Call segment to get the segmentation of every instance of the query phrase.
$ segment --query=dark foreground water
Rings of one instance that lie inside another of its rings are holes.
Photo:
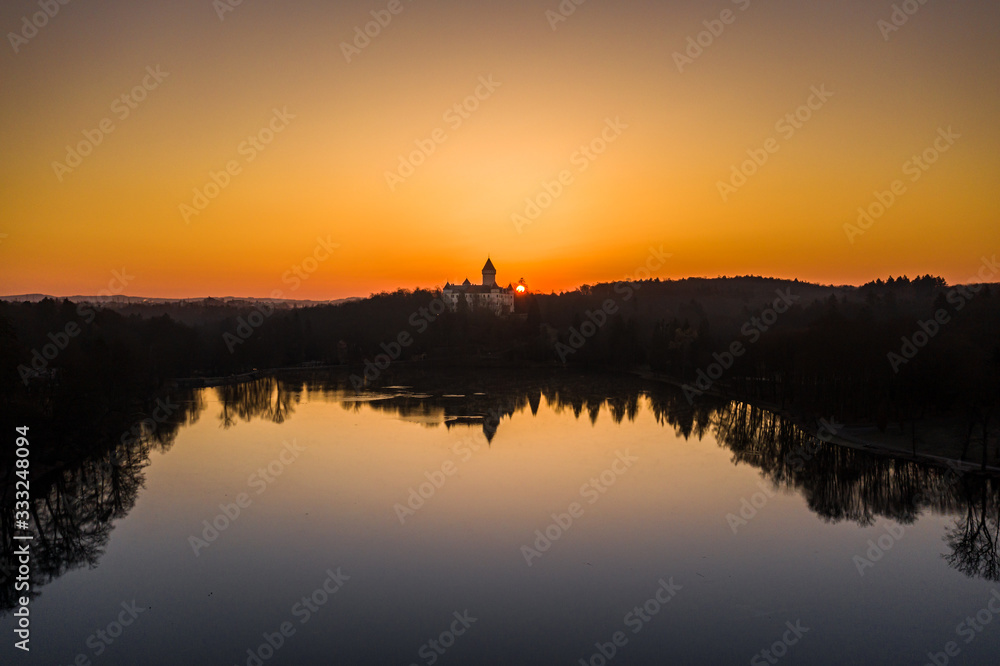
[[[169,436],[154,431],[105,458],[50,472],[33,497],[31,652],[15,650],[11,571],[4,572],[5,615],[0,620],[0,664],[268,665],[273,664],[996,664],[1000,655],[997,484],[991,480],[829,446],[762,411],[732,402],[691,410],[682,397],[665,388],[600,377],[558,379],[438,381],[359,394],[335,382],[263,380],[239,387],[199,390],[182,406],[187,422]],[[9,521],[4,520],[4,548],[12,542]]]

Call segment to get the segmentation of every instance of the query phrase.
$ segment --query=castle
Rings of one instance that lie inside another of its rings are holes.
[[[514,296],[515,290],[511,284],[506,287],[500,287],[496,282],[496,270],[489,257],[482,270],[482,285],[474,285],[467,279],[460,285],[446,284],[442,291],[442,298],[449,306],[452,311],[457,311],[460,298],[464,297],[465,301],[471,309],[480,308],[488,309],[498,314],[509,314],[514,312]]]

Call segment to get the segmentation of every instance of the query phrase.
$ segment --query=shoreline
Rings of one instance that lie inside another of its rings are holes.
[[[1000,465],[992,464],[985,465],[938,452],[921,452],[895,445],[888,442],[864,438],[862,431],[877,430],[873,424],[861,424],[849,425],[845,424],[824,442],[877,455],[954,469],[964,473],[980,474],[989,476],[1000,475]],[[742,402],[775,414],[799,427],[814,437],[818,436],[819,428],[813,423],[807,423],[801,414],[794,413],[775,404],[764,401],[746,399],[711,389],[702,392],[722,399]],[[628,373],[646,380],[669,384],[680,389],[685,384],[668,375],[642,370],[633,370]]]
[[[876,455],[886,456],[908,461],[950,468],[966,473],[1000,476],[1000,465],[964,460],[943,450],[928,452],[914,451],[912,447],[886,440],[894,435],[887,433],[879,433],[873,424],[845,424],[824,442]],[[340,365],[317,365],[302,367],[284,367],[261,369],[229,376],[176,378],[166,382],[171,386],[189,388],[210,388],[235,384],[281,373],[340,372],[350,373],[354,366]],[[814,437],[818,435],[819,428],[816,423],[809,423],[803,416],[766,401],[745,399],[712,388],[702,393],[726,400],[737,401],[768,411],[792,423]],[[623,370],[599,369],[600,373],[611,371],[617,374],[625,374],[644,380],[667,384],[679,389],[685,384],[671,376],[649,370]],[[397,362],[401,367],[439,367],[436,361],[418,360]],[[543,365],[499,364],[486,363],[487,367],[502,367],[516,370],[525,368],[538,369],[548,367]],[[465,364],[447,365],[453,369]],[[950,448],[947,444],[938,449]],[[483,366],[473,363],[477,369]],[[878,439],[871,437],[872,433],[876,434]]]

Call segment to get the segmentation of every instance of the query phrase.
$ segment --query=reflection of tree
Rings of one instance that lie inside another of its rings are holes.
[[[292,416],[302,394],[340,401],[345,409],[378,411],[432,425],[480,427],[492,442],[505,418],[538,411],[543,396],[552,410],[596,423],[602,413],[617,423],[638,418],[641,404],[647,404],[657,422],[687,439],[710,434],[731,453],[732,463],[751,465],[776,487],[798,491],[817,515],[830,522],[847,520],[869,526],[881,516],[908,525],[926,511],[957,516],[945,539],[952,551],[945,557],[951,567],[970,576],[999,580],[1000,490],[996,479],[828,444],[779,415],[749,404],[704,396],[692,406],[680,391],[670,385],[641,383],[631,377],[565,373],[491,372],[472,374],[433,372],[410,376],[388,373],[384,381],[399,384],[377,396],[357,396],[342,375],[303,375],[279,378],[267,377],[215,389],[223,408],[219,418],[224,427],[257,417],[280,423]],[[98,424],[84,436],[67,424],[64,432],[44,439],[67,442],[63,449],[32,460],[32,591],[75,568],[98,566],[116,520],[125,517],[135,504],[152,450],[168,450],[181,424],[194,422],[204,408],[208,389],[173,398],[180,407],[157,421],[150,406],[143,410],[117,409],[115,417],[95,418]],[[14,607],[13,571],[13,469],[0,459],[0,614]]]
[[[873,524],[880,516],[904,524],[913,523],[925,509],[943,514],[963,515],[947,532],[946,541],[953,550],[946,558],[950,565],[968,575],[997,580],[1000,563],[997,546],[1000,490],[996,479],[972,473],[960,474],[954,470],[866,452],[823,442],[778,415],[744,403],[733,402],[718,410],[714,417],[718,442],[732,451],[734,464],[751,464],[776,486],[796,490],[805,497],[811,510],[830,522],[849,520],[864,526]]]
[[[70,434],[54,430],[61,435],[52,440],[68,442],[61,450],[33,448],[30,506],[32,541],[15,541],[13,501],[16,478],[11,467],[0,468],[0,495],[3,499],[0,517],[0,616],[12,609],[24,591],[15,591],[12,579],[16,575],[17,561],[12,552],[23,543],[28,543],[31,551],[30,595],[37,596],[39,588],[66,573],[84,566],[96,568],[110,537],[114,520],[125,517],[133,507],[144,481],[144,469],[153,450],[168,451],[181,424],[193,422],[204,403],[191,395],[174,396],[177,407],[168,413],[151,405],[148,414],[143,411],[118,418],[117,425],[101,420],[95,430]],[[47,436],[38,438],[39,442],[47,440]]]
[[[965,515],[957,519],[954,526],[947,529],[945,540],[953,551],[944,557],[952,567],[970,577],[980,577],[994,581],[1000,580],[1000,557],[998,557],[998,540],[1000,540],[1000,506],[994,480],[975,479],[969,482],[968,494],[969,500],[965,508]]]
[[[680,391],[670,386],[654,385],[648,393],[652,410],[658,423],[673,427],[677,433],[688,439],[693,435],[700,440],[704,436],[710,427],[714,413],[728,402],[724,399],[705,396],[691,405]]]
[[[491,382],[479,377],[395,377],[405,388],[387,389],[377,401],[344,403],[355,409],[367,408],[429,423],[475,416],[483,417],[484,429],[491,414],[495,419],[487,435],[491,440],[501,420],[530,407],[533,414],[542,395],[556,413],[566,411],[595,423],[603,410],[617,423],[635,420],[644,397],[658,423],[674,428],[680,436],[701,438],[710,433],[731,452],[733,464],[750,464],[776,487],[796,491],[805,498],[810,509],[826,522],[850,521],[866,527],[883,518],[910,525],[926,511],[954,515],[967,514],[951,532],[963,536],[949,541],[953,551],[948,561],[957,569],[986,577],[995,576],[999,561],[997,553],[997,481],[970,473],[962,475],[952,469],[826,443],[787,418],[748,403],[704,396],[692,406],[678,389],[665,384],[641,384],[628,377],[566,374],[542,378],[522,376]],[[461,400],[444,396],[450,393],[462,394]]]
[[[263,418],[278,424],[282,423],[294,413],[295,405],[300,401],[300,394],[289,390],[289,385],[272,376],[266,376],[253,380],[220,386],[215,389],[222,406],[221,420],[224,428],[235,426],[238,420],[249,421],[254,418]]]
[[[441,376],[395,376],[395,380],[406,386],[384,390],[377,401],[343,403],[353,409],[369,408],[430,424],[463,422],[468,417],[480,417],[490,441],[502,419],[531,407],[533,414],[542,395],[555,412],[570,412],[577,418],[585,417],[595,424],[603,410],[616,423],[635,420],[644,397],[658,423],[672,427],[680,436],[701,438],[710,433],[730,452],[733,464],[751,465],[776,487],[800,492],[813,512],[827,522],[851,521],[865,527],[883,518],[910,525],[925,511],[966,516],[951,530],[949,563],[957,569],[986,577],[997,575],[997,482],[971,474],[961,475],[951,469],[826,443],[785,417],[748,403],[703,396],[692,406],[680,390],[665,384],[641,384],[631,378],[590,374],[566,374],[537,378],[529,374],[492,380],[477,376]],[[446,396],[450,393],[462,394],[461,400]],[[338,391],[332,383],[327,390]]]

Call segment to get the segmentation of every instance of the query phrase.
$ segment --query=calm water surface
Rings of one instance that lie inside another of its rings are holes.
[[[51,574],[35,581],[30,656],[12,648],[14,617],[1,618],[3,664],[605,664],[925,664],[932,652],[954,664],[996,664],[1000,647],[1000,585],[997,581],[997,484],[989,480],[829,446],[760,410],[726,402],[694,411],[671,389],[614,378],[561,377],[554,379],[431,381],[358,393],[335,381],[260,381],[239,387],[199,389],[184,406],[188,421],[176,431],[125,451],[112,461],[68,470],[39,498],[35,555]]]

